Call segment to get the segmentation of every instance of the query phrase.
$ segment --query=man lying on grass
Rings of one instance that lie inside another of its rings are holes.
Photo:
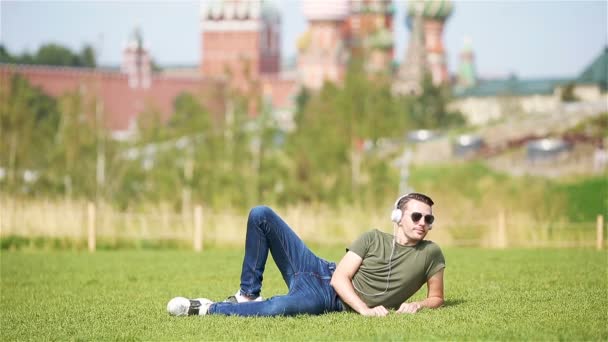
[[[391,309],[399,313],[415,313],[424,308],[437,308],[443,304],[443,271],[445,267],[444,257],[438,245],[424,239],[430,229],[434,220],[431,207],[435,203],[427,196],[416,192],[399,197],[390,216],[394,224],[393,235],[376,230],[369,231],[361,236],[347,249],[347,253],[337,265],[316,256],[278,215],[268,207],[261,206],[253,208],[248,217],[244,259],[242,267],[240,288],[235,295],[221,302],[214,302],[205,298],[189,299],[182,297],[173,298],[166,306],[171,315],[181,316],[192,315],[287,316],[301,314],[319,314],[336,311],[355,311],[366,316],[386,316]],[[289,289],[288,294],[277,296],[265,300],[260,296],[265,265],[270,251]],[[426,281],[428,289],[427,298],[418,302],[405,303]]]

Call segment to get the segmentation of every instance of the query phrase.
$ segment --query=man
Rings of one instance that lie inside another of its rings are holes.
[[[394,224],[394,231],[392,235],[375,230],[365,233],[353,243],[337,266],[314,255],[281,218],[268,207],[260,206],[252,209],[248,217],[244,259],[242,268],[240,289],[235,295],[222,302],[213,302],[206,298],[190,299],[182,297],[173,298],[167,305],[168,313],[178,316],[214,314],[248,316],[267,316],[307,314],[320,314],[328,312],[349,310],[368,316],[386,316],[391,309],[399,313],[414,313],[423,308],[437,308],[443,304],[443,271],[445,267],[444,257],[439,247],[431,241],[424,240],[434,221],[431,208],[434,203],[428,196],[418,193],[411,193],[400,197],[396,202],[390,217]],[[270,251],[289,289],[288,294],[264,300],[260,294],[268,251]],[[417,302],[405,303],[424,283],[428,285],[427,299]]]

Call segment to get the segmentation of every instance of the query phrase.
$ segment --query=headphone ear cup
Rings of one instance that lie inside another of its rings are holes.
[[[402,211],[399,209],[394,209],[391,213],[391,221],[395,223],[399,223],[402,217]]]

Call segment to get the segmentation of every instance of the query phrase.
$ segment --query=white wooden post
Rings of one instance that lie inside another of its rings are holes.
[[[603,241],[603,230],[604,222],[603,215],[599,215],[597,216],[596,225],[596,246],[597,250],[599,250],[603,249],[604,242]]]
[[[194,212],[194,226],[193,243],[193,247],[196,252],[201,252],[203,248],[203,213],[201,205],[196,205]]]
[[[497,230],[497,242],[496,246],[499,248],[507,248],[506,227],[505,211],[501,210],[498,215]]]
[[[96,209],[94,203],[89,202],[87,207],[88,227],[88,248],[89,252],[94,252],[96,249],[96,229],[95,225],[96,221]]]

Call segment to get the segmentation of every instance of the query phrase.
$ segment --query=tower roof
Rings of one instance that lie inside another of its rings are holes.
[[[137,26],[136,26],[131,33],[127,44],[127,48],[134,49],[142,49],[143,47],[143,36],[141,32],[141,29]]]
[[[476,97],[499,96],[518,96],[541,95],[552,95],[556,86],[561,86],[566,84],[571,81],[567,79],[541,79],[521,80],[513,75],[511,77],[504,79],[485,80],[478,82],[478,84],[469,88],[464,88],[458,87],[454,89],[453,94],[457,97]]]
[[[581,83],[595,83],[599,85],[603,90],[608,89],[608,46],[603,49],[601,54],[589,65],[585,69],[581,74],[576,80],[576,82]]]

